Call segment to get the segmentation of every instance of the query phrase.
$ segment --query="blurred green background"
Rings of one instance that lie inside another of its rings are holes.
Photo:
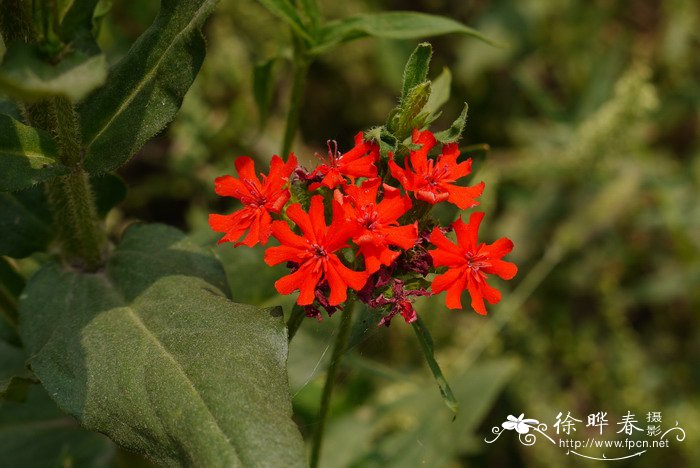
[[[429,38],[435,52],[430,76],[451,69],[452,97],[435,129],[444,128],[457,116],[465,99],[471,106],[463,145],[487,143],[493,148],[485,155],[476,153],[475,179],[486,181],[484,241],[507,235],[517,246],[510,257],[521,269],[514,281],[497,283],[505,299],[484,318],[469,310],[447,311],[442,297],[420,299],[415,306],[434,334],[437,356],[461,403],[460,416],[453,422],[424,363],[413,331],[398,318],[390,328],[374,329],[359,316],[335,397],[322,462],[323,467],[368,466],[592,466],[598,462],[572,456],[542,438],[532,447],[523,446],[512,432],[490,445],[483,441],[510,414],[535,418],[551,426],[560,410],[582,419],[576,438],[595,435],[584,428],[587,414],[606,410],[610,424],[606,433],[614,438],[619,418],[631,410],[645,428],[647,412],[661,411],[664,429],[680,423],[688,438],[616,466],[700,466],[700,287],[700,59],[700,5],[694,0],[644,1],[459,1],[439,0],[320,2],[325,17],[338,18],[359,12],[405,9],[452,17],[510,45],[499,49],[460,35]],[[115,239],[133,219],[172,224],[188,231],[202,244],[212,246],[226,265],[236,301],[290,306],[290,298],[277,297],[271,283],[285,271],[262,264],[262,250],[234,249],[230,244],[214,247],[217,236],[207,229],[207,212],[230,212],[235,206],[213,194],[213,178],[233,171],[233,159],[248,154],[263,164],[280,149],[291,79],[289,30],[254,2],[222,1],[206,28],[209,55],[175,122],[120,172],[131,188],[125,201],[107,219]],[[342,46],[311,65],[295,152],[309,164],[331,138],[347,149],[357,131],[381,124],[398,100],[403,65],[417,42],[365,39]],[[320,322],[307,321],[291,345],[290,374],[297,421],[305,435],[311,434],[338,316]],[[115,61],[155,17],[157,1],[115,2],[102,27],[100,43]],[[263,125],[252,94],[254,66],[275,57],[269,120]],[[631,453],[613,449],[604,452],[609,458]]]

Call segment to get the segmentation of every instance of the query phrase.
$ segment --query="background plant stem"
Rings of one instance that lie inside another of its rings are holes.
[[[333,389],[336,379],[342,356],[346,348],[352,321],[352,314],[355,303],[355,296],[351,293],[348,297],[342,315],[342,319],[337,334],[332,355],[327,373],[321,400],[318,425],[314,434],[312,445],[312,450],[310,460],[310,467],[314,468],[318,467],[322,445],[324,431],[326,423]]]
[[[298,129],[300,110],[306,85],[306,81],[309,65],[309,60],[304,55],[300,45],[296,45],[294,53],[294,70],[290,101],[290,106],[288,111],[282,148],[281,157],[286,161],[288,158]]]

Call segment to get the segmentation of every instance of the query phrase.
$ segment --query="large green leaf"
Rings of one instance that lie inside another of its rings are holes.
[[[58,467],[111,467],[115,451],[114,445],[104,436],[82,429],[74,419],[62,412],[50,398],[41,386],[35,385],[29,390],[26,403],[20,403],[7,401],[0,403],[0,466],[7,467],[53,468]]]
[[[93,14],[99,0],[58,0],[59,15],[61,15],[60,22],[60,35],[65,41],[69,41],[79,34],[89,33],[92,29],[93,23]]]
[[[422,13],[397,11],[360,15],[329,22],[320,29],[319,45],[312,50],[313,53],[321,53],[339,44],[361,38],[370,36],[391,39],[409,39],[422,38],[453,33],[465,34],[476,38],[493,45],[498,44],[476,30],[450,18]]]
[[[205,41],[200,29],[218,0],[162,0],[160,12],[152,25],[136,42],[126,56],[111,69],[105,85],[87,98],[78,108],[83,140],[86,152],[85,167],[90,173],[102,173],[116,168],[128,161],[148,140],[160,132],[174,117],[200,68],[205,55]]]
[[[88,428],[103,432],[122,445],[170,466],[304,466],[303,440],[291,418],[291,405],[286,371],[287,345],[286,333],[280,309],[263,309],[231,302],[226,296],[226,277],[215,257],[191,243],[179,231],[162,225],[131,227],[103,272],[88,274],[65,270],[55,263],[45,266],[27,283],[20,307],[20,333],[30,356],[32,368],[62,409],[77,417]]]
[[[0,192],[20,190],[30,187],[36,184],[68,173],[68,168],[57,162],[57,147],[49,135],[37,129],[25,125],[9,116],[0,114],[0,165],[2,169],[0,173]]]
[[[57,64],[50,63],[43,55],[37,46],[14,42],[9,48],[0,67],[0,88],[9,95],[13,96],[25,101],[34,101],[46,98],[60,96],[67,98],[73,101],[78,101],[105,82],[107,68],[105,56],[92,47],[84,48],[73,48],[63,56]]]
[[[52,238],[51,225],[51,216],[42,186],[36,186],[26,190],[10,193],[0,193],[0,254],[15,258],[23,258],[37,251],[44,250]]]

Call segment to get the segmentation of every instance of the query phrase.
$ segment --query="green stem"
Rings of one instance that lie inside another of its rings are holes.
[[[0,0],[0,7],[2,10],[0,17],[0,31],[6,46],[13,42],[18,41],[26,43],[32,42],[36,39],[34,31],[31,25],[25,3],[21,0]]]
[[[294,304],[289,318],[287,322],[288,336],[288,342],[290,342],[293,338],[303,322],[306,315],[303,307],[296,304]]]
[[[101,266],[106,244],[106,237],[100,225],[87,173],[82,168],[82,150],[77,116],[71,102],[64,98],[53,98],[33,104],[24,106],[25,117],[29,124],[52,133],[58,142],[60,162],[72,169],[69,174],[50,181],[46,184],[49,201],[54,216],[57,234],[61,249],[61,254],[64,259],[92,272]],[[20,40],[27,43],[35,41],[31,23],[23,4],[20,0],[2,0],[3,13],[0,28],[6,43],[10,40]]]
[[[333,389],[336,379],[341,359],[346,347],[352,322],[352,313],[354,308],[355,298],[353,294],[349,294],[342,315],[342,319],[337,334],[333,351],[330,362],[322,395],[319,413],[319,420],[318,425],[314,434],[310,463],[310,468],[317,468],[319,462],[325,427]]]
[[[60,148],[59,155],[61,162],[71,168],[71,173],[51,181],[47,184],[49,200],[57,221],[56,227],[61,247],[61,252],[64,259],[86,270],[94,271],[102,265],[106,244],[106,236],[99,223],[88,175],[81,167],[82,158],[79,131],[76,113],[71,103],[63,98],[54,98],[52,102],[55,113],[55,129]]]
[[[443,400],[450,410],[454,413],[455,417],[458,411],[458,403],[434,356],[434,347],[432,338],[429,331],[419,316],[412,325],[419,342],[424,355],[431,371],[439,387]]]
[[[290,100],[290,106],[287,115],[286,124],[282,147],[281,156],[285,161],[288,159],[297,131],[299,122],[300,110],[306,85],[306,81],[309,64],[308,60],[300,50],[300,46],[296,46],[294,54],[294,66],[293,79]]]

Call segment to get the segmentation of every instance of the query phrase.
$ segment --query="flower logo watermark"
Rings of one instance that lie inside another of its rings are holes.
[[[662,426],[662,416],[660,412],[648,412],[646,418],[647,428],[639,427],[643,425],[632,412],[628,411],[616,425],[621,427],[614,434],[622,434],[625,438],[612,440],[594,436],[575,438],[577,428],[584,420],[575,418],[570,412],[559,412],[551,430],[552,434],[548,433],[549,426],[539,420],[525,417],[523,412],[517,417],[510,414],[500,426],[493,426],[491,432],[496,436],[490,439],[484,438],[485,443],[494,443],[505,432],[513,431],[517,433],[520,443],[526,446],[533,446],[540,436],[556,446],[566,450],[566,455],[573,455],[591,460],[608,461],[622,460],[640,456],[652,448],[668,448],[673,437],[678,442],[684,441],[686,436],[685,430],[676,421],[674,426],[664,430]],[[588,415],[585,426],[589,432],[595,431],[599,437],[603,435],[604,429],[608,424],[607,413],[602,411]],[[606,456],[604,452],[599,456],[583,452],[596,449],[609,449],[626,450],[625,454],[613,457]]]

